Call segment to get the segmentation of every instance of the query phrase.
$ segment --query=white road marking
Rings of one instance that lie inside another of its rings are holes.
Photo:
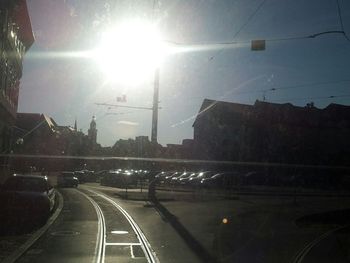
[[[130,246],[130,250],[131,258],[135,258],[133,250],[133,246],[131,244]]]
[[[117,234],[122,235],[123,234],[127,234],[130,232],[126,231],[121,231],[115,230],[110,232],[113,234]]]
[[[139,243],[105,243],[106,246],[133,246],[135,245],[140,246],[143,244]]]

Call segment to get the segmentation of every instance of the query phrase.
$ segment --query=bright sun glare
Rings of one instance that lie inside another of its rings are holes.
[[[118,25],[105,32],[102,36],[100,44],[95,53],[96,59],[102,70],[106,75],[109,81],[113,81],[125,84],[139,84],[144,81],[152,75],[154,71],[160,64],[166,53],[165,46],[162,42],[159,33],[154,25],[143,21],[138,20],[134,21],[129,21]]]

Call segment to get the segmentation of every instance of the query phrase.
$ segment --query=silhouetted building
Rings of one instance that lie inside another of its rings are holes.
[[[94,154],[98,154],[101,147],[97,144],[92,145],[90,137],[70,126],[63,126],[59,125],[51,118],[44,114],[32,113],[17,113],[16,129],[14,135],[14,142],[13,149],[15,153],[36,154],[61,155],[82,155],[82,156]]]
[[[193,158],[193,151],[194,143],[193,139],[184,139],[182,142],[182,144],[167,144],[167,146],[163,148],[164,157],[171,158],[184,159],[188,159]]]
[[[27,5],[25,0],[1,0],[0,3],[0,152],[7,153],[11,151],[11,134],[15,124],[18,104],[19,85],[22,74],[22,61],[25,53],[30,48],[34,41],[30,19],[28,14]]]
[[[111,150],[111,155],[122,156],[145,157],[162,157],[162,153],[163,147],[159,144],[154,144],[149,140],[148,136],[136,136],[135,139],[119,139],[114,145]]]
[[[194,130],[194,157],[202,159],[230,160],[239,161],[279,162],[288,163],[329,164],[339,164],[348,165],[350,161],[350,106],[331,104],[322,110],[309,103],[306,107],[298,107],[289,103],[281,104],[256,101],[254,105],[247,105],[204,99],[197,117],[193,124]]]
[[[58,126],[54,120],[46,115],[37,113],[17,113],[16,128],[13,133],[14,141],[13,150],[18,153],[39,154],[58,154],[59,149],[57,147],[56,141],[59,135]]]
[[[90,122],[90,127],[88,131],[88,136],[90,140],[90,141],[93,145],[97,143],[97,137],[96,120],[94,115],[92,118],[91,124]]]

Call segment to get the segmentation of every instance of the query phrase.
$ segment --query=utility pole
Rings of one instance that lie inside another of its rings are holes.
[[[158,67],[155,72],[154,83],[153,105],[152,110],[152,123],[151,138],[151,142],[153,143],[157,143],[157,139],[158,121],[158,114],[159,94],[159,67]]]
[[[111,107],[129,108],[134,109],[152,110],[152,123],[151,138],[151,142],[153,143],[157,143],[158,120],[158,116],[159,104],[159,73],[160,69],[158,67],[155,71],[154,80],[154,86],[153,103],[152,107],[129,106],[125,105],[114,104],[102,103],[94,103],[97,105]]]

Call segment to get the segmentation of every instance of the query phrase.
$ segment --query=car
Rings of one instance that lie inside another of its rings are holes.
[[[118,184],[119,179],[120,175],[122,172],[118,170],[111,170],[104,174],[104,175],[101,179],[100,184],[103,186],[117,186]]]
[[[97,182],[101,182],[102,178],[108,173],[108,170],[103,170],[95,172],[96,183]]]
[[[138,178],[136,173],[134,171],[130,170],[121,170],[123,171],[117,170],[109,170],[101,180],[101,185],[107,186],[120,187],[125,188],[123,187],[136,186],[137,184]]]
[[[1,219],[18,220],[22,220],[31,219],[43,223],[47,220],[50,214],[53,210],[55,206],[56,196],[56,191],[49,182],[47,176],[25,175],[14,174],[6,179],[5,183],[1,186],[0,199]]]
[[[221,173],[218,173],[213,176],[209,178],[205,178],[201,180],[201,186],[205,188],[218,188],[229,189],[237,185],[238,185],[239,180],[239,176],[240,176],[238,172],[225,172]]]
[[[248,172],[242,176],[242,185],[266,185],[267,183],[267,178],[265,174],[261,172],[255,171],[252,171]]]
[[[195,175],[197,173],[191,172],[187,172],[183,173],[178,179],[177,177],[176,183],[181,185],[185,185],[188,180],[190,177]]]
[[[61,172],[60,176],[57,177],[57,186],[62,187],[78,187],[79,181],[77,177],[75,177],[74,172]]]
[[[171,172],[165,176],[164,179],[164,183],[167,184],[171,183],[172,179],[172,178],[180,176],[182,173],[183,172]]]
[[[160,184],[164,184],[166,182],[166,178],[174,173],[173,171],[162,171],[158,173],[153,177],[156,179],[157,179],[157,183]]]
[[[174,185],[178,183],[178,179],[181,177],[187,176],[187,173],[185,172],[178,172],[174,174],[173,174],[170,180],[169,181],[170,184]]]
[[[203,171],[205,172],[200,172],[195,175],[194,175],[189,178],[187,183],[192,186],[197,186],[201,185],[201,180],[204,179],[209,178],[218,173],[219,172],[213,171]]]
[[[77,179],[78,179],[80,184],[87,182],[87,173],[86,173],[83,171],[74,171],[74,174]]]

